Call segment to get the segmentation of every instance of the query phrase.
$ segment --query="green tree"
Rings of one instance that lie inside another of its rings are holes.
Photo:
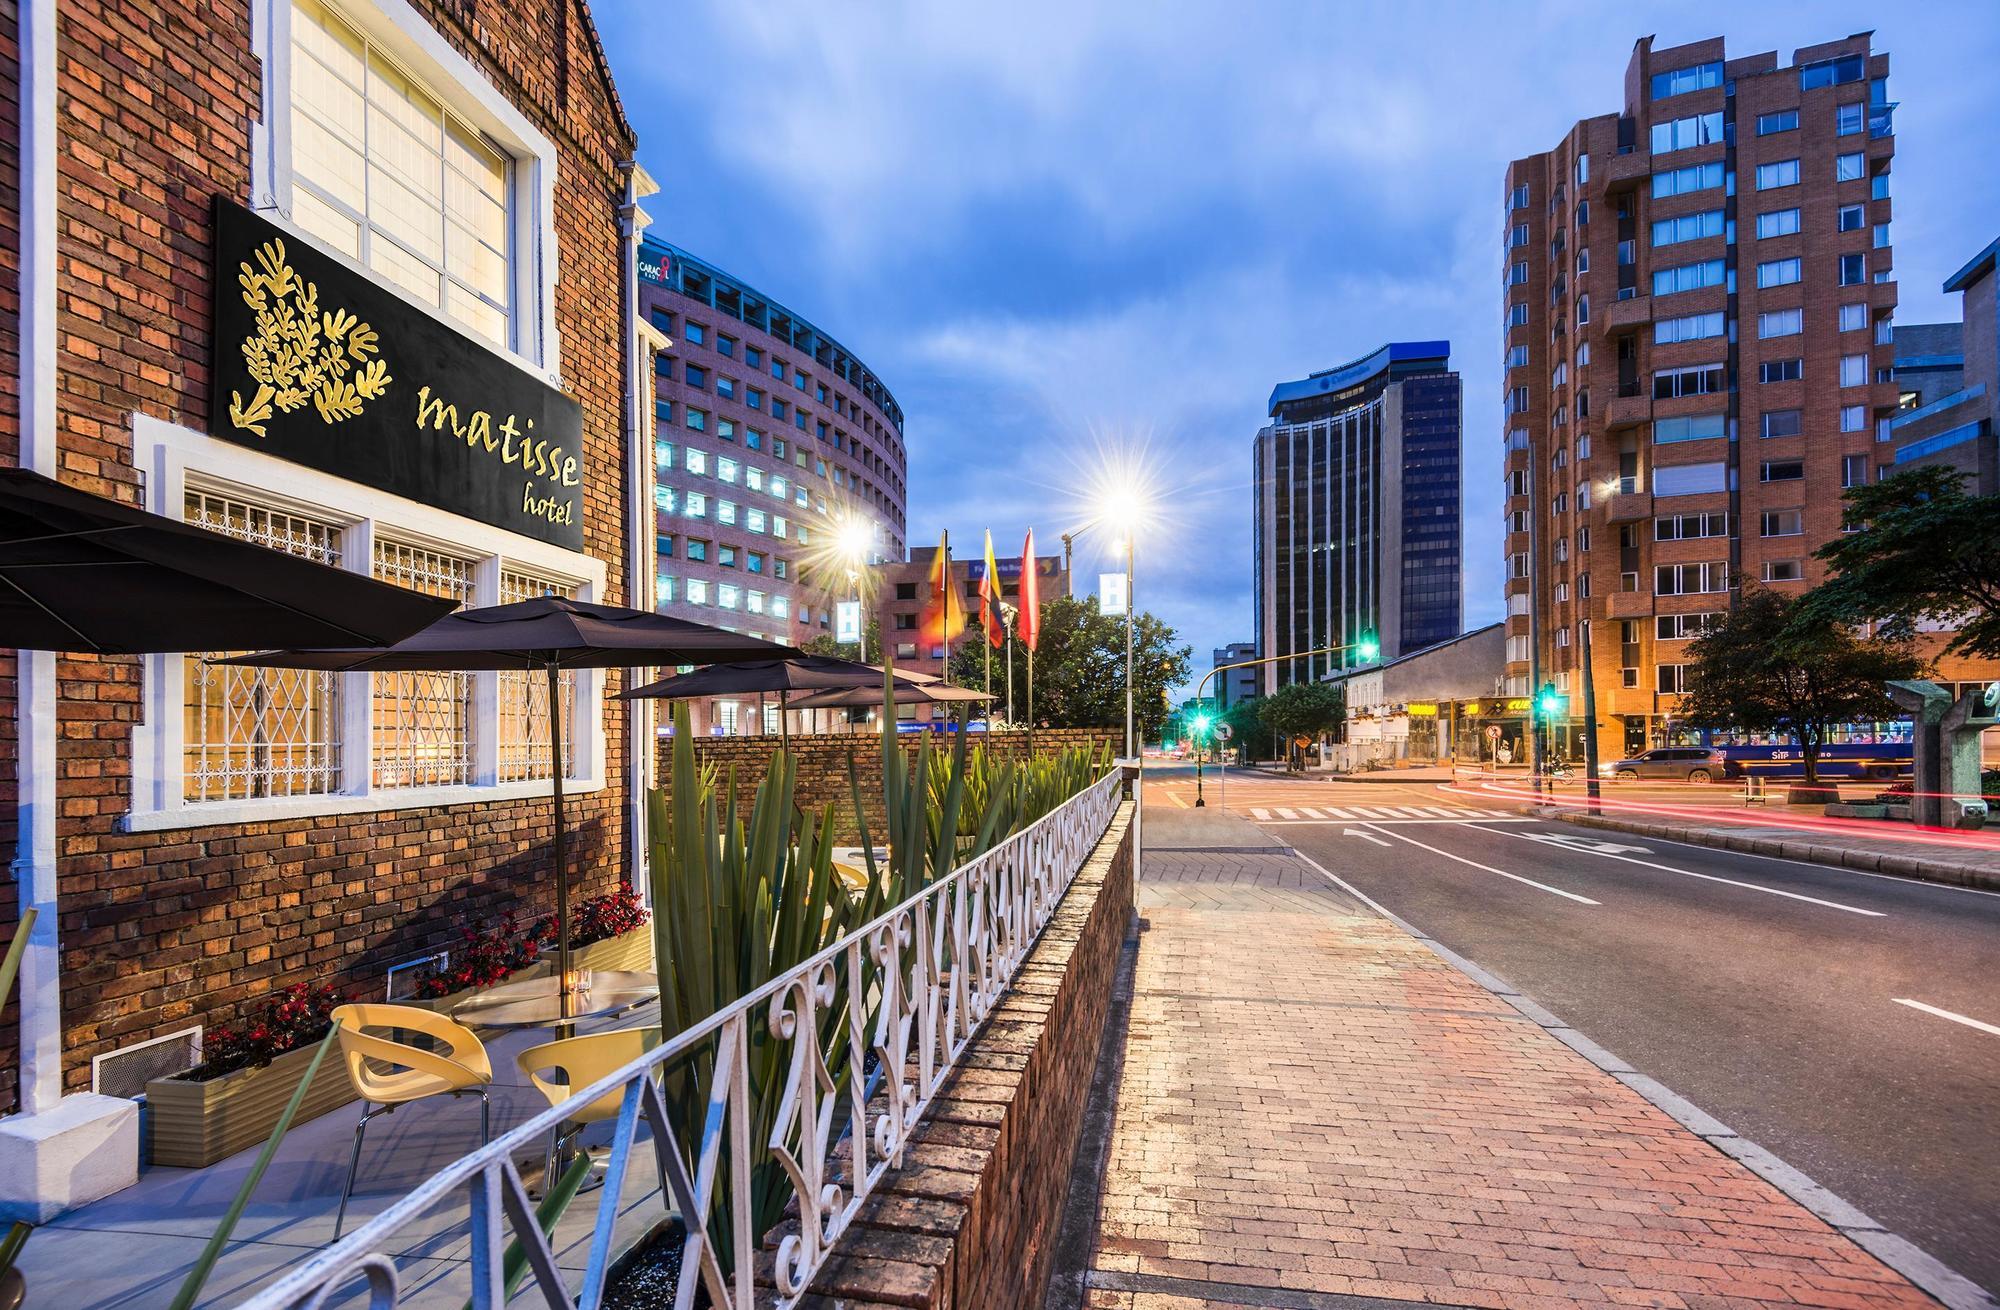
[[[1883,637],[1861,638],[1845,625],[1818,620],[1810,593],[1796,600],[1770,589],[1747,584],[1737,605],[1690,644],[1679,715],[1698,726],[1784,732],[1800,745],[1808,785],[1818,783],[1818,763],[1828,727],[1841,723],[1889,718],[1899,713],[1885,692],[1886,681],[1919,676],[1923,664],[1906,642]]]
[[[1964,491],[1964,475],[1947,468],[1919,468],[1845,492],[1844,521],[1851,530],[1836,537],[1816,553],[1836,571],[1830,580],[1809,594],[1807,612],[1825,624],[1876,622],[1887,637],[1907,639],[1922,619],[1943,618],[1959,625],[1946,650],[1973,656],[2000,657],[2000,496],[1971,496]]]
[[[1098,615],[1095,599],[1056,596],[1042,600],[1038,650],[1035,655],[1034,717],[1038,725],[1056,727],[1123,726],[1125,711],[1125,625],[1122,617]],[[1192,648],[1180,642],[1177,632],[1153,615],[1141,612],[1134,617],[1134,716],[1141,740],[1156,740],[1168,716],[1168,689],[1188,682]],[[992,692],[1004,698],[1007,656],[1012,655],[1016,717],[1026,717],[1027,652],[1018,640],[992,652]],[[976,628],[954,648],[950,681],[962,687],[984,689],[986,649]]]
[[[1262,697],[1251,696],[1231,704],[1223,711],[1222,720],[1229,725],[1232,735],[1227,745],[1238,750],[1241,758],[1246,764],[1260,759],[1268,758],[1271,754],[1272,732],[1261,716]]]
[[[1258,716],[1263,724],[1288,742],[1296,743],[1301,739],[1314,738],[1337,727],[1344,715],[1344,690],[1332,684],[1321,682],[1294,682],[1286,685],[1258,701]]]
[[[810,655],[856,660],[861,653],[854,642],[839,643],[830,632],[821,632],[798,648]],[[871,618],[865,627],[865,643],[870,663],[879,664],[883,662],[883,652],[879,620]]]

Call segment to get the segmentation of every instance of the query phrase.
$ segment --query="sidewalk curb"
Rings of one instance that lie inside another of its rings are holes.
[[[1292,855],[1413,938],[1450,965],[1716,1149],[1733,1158],[1951,1310],[2000,1310],[2000,1305],[1980,1287],[1910,1241],[1891,1232],[1847,1201],[1687,1100],[1581,1034],[1501,978],[1440,943],[1325,868],[1304,852],[1291,848]],[[1598,819],[1600,826],[1664,836],[1659,825],[1642,825]]]
[[[1678,825],[1589,814],[1563,806],[1517,804],[1519,812],[1553,820],[1718,849],[1845,868],[1979,890],[2000,891],[2000,872],[1963,864],[1818,844],[1806,836],[1788,839],[1721,831],[1707,827]]]

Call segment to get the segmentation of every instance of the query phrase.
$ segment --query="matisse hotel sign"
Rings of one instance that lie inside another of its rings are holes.
[[[499,354],[238,204],[216,199],[215,360],[212,370],[211,431],[218,438],[566,548],[581,551],[582,421],[580,405]]]

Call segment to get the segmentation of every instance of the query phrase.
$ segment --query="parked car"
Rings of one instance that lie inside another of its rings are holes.
[[[1706,784],[1725,774],[1723,751],[1699,747],[1662,747],[1648,750],[1630,758],[1600,765],[1600,776],[1622,779],[1666,779]]]

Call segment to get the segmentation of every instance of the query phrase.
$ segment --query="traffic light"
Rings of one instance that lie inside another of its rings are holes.
[[[1210,724],[1210,717],[1205,713],[1198,713],[1193,717],[1192,726],[1194,735],[1198,738],[1205,736]]]
[[[1546,723],[1565,716],[1567,712],[1567,697],[1558,692],[1553,683],[1544,683],[1535,698],[1534,711],[1537,719]]]
[[[1374,632],[1364,632],[1357,643],[1359,658],[1363,661],[1373,661],[1379,656],[1380,648],[1379,642]]]

